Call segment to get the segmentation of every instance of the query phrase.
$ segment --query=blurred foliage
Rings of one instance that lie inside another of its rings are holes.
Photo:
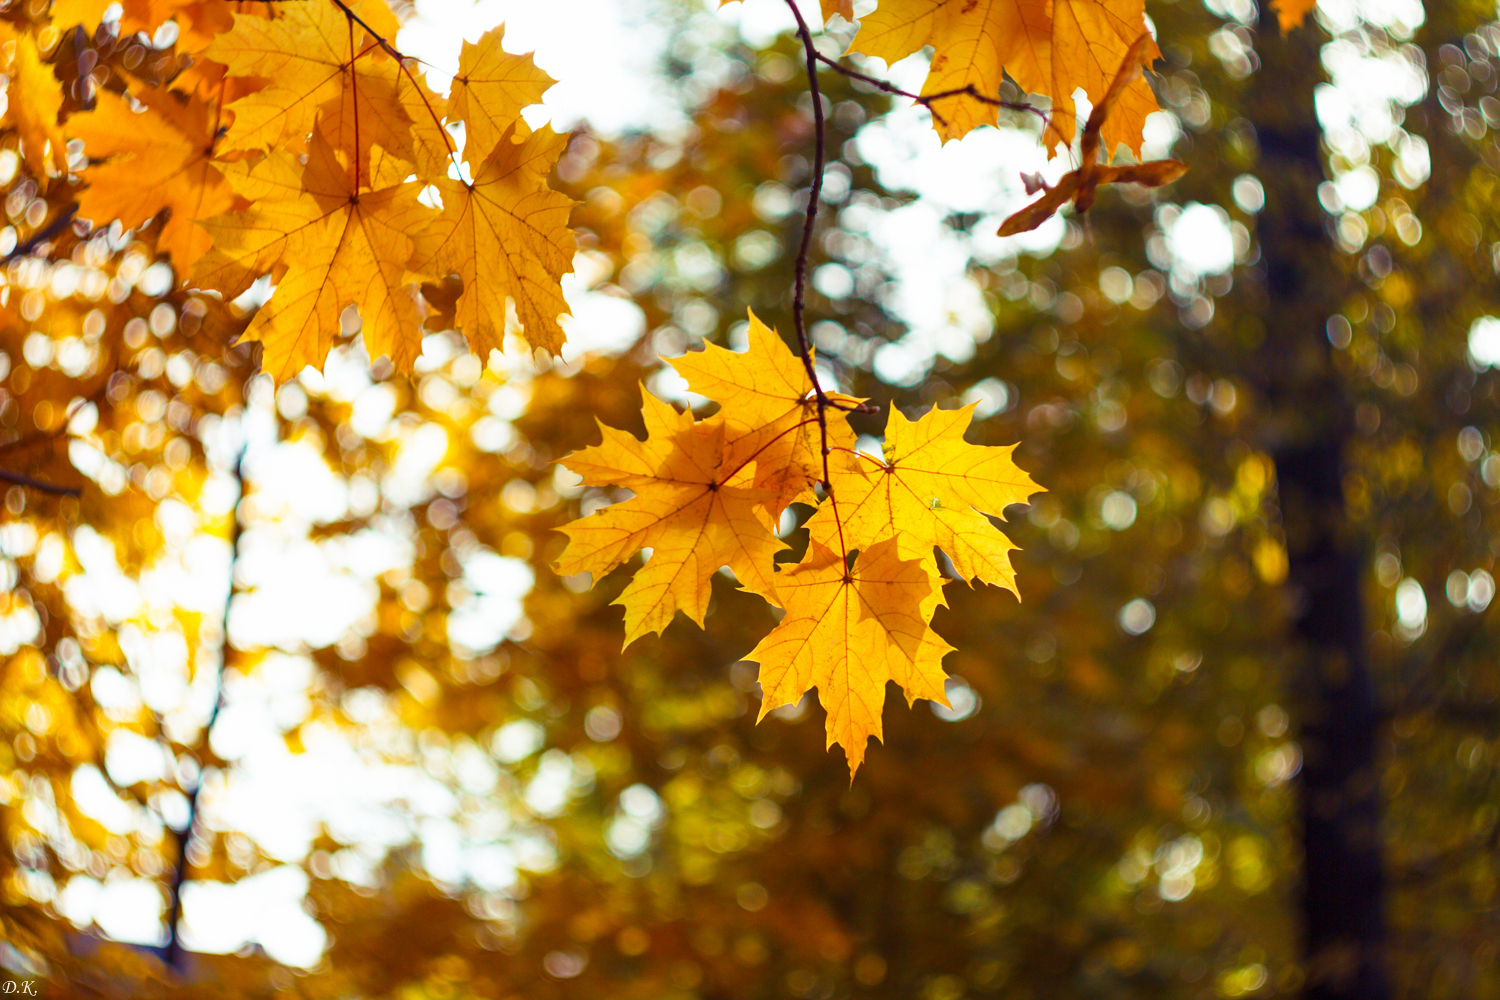
[[[1021,443],[1017,461],[1050,491],[1011,518],[1024,604],[993,588],[954,588],[935,625],[953,642],[951,712],[889,707],[885,737],[851,787],[811,701],[754,725],[755,669],[738,660],[773,623],[766,605],[718,579],[706,632],[681,623],[619,654],[618,576],[589,591],[549,570],[564,541],[553,528],[614,498],[578,489],[552,460],[597,439],[594,421],[638,427],[640,379],[669,387],[656,360],[706,340],[733,345],[747,307],[784,330],[811,138],[809,106],[791,38],[754,51],[704,13],[682,11],[669,69],[688,118],[677,131],[615,138],[575,133],[555,181],[582,202],[574,216],[592,295],[639,308],[645,333],[636,346],[552,365],[467,355],[453,333],[433,331],[411,381],[347,348],[275,392],[233,338],[246,319],[235,306],[181,291],[154,251],[158,229],[92,231],[71,221],[69,186],[37,176],[2,134],[0,469],[80,495],[9,483],[0,520],[0,966],[58,996],[553,997],[1176,997],[1292,995],[1303,983],[1296,933],[1298,720],[1283,627],[1293,605],[1271,450],[1306,405],[1265,391],[1285,358],[1264,352],[1257,131],[1242,102],[1257,61],[1247,3],[1152,4],[1166,57],[1158,89],[1191,173],[1164,192],[1110,191],[1051,248],[971,263],[967,276],[987,316],[978,336],[897,366],[875,361],[909,341],[892,305],[898,280],[871,229],[916,196],[884,186],[850,140],[890,102],[871,88],[827,75],[831,149],[841,151],[811,263],[849,278],[814,283],[815,336],[841,389],[905,411],[981,399],[975,443]],[[1367,544],[1369,641],[1382,699],[1391,975],[1400,997],[1496,997],[1500,641],[1491,606],[1500,496],[1500,376],[1471,356],[1469,332],[1497,303],[1500,37],[1491,6],[1445,4],[1412,32],[1326,10],[1309,26],[1332,73],[1353,59],[1387,59],[1427,81],[1384,130],[1325,121],[1325,227],[1342,251],[1306,259],[1336,309],[1324,328],[1351,413],[1347,529]],[[161,945],[112,944],[86,893],[142,886],[163,915],[182,854],[191,891],[296,869],[328,948],[308,969],[279,963],[257,946],[165,964]],[[344,746],[382,789],[379,812],[258,841],[238,800],[265,759],[310,769]],[[1199,274],[1172,253],[1173,222],[1194,210],[1217,212],[1233,249],[1229,270]],[[85,50],[169,73],[173,48],[65,32],[47,58],[65,74]],[[340,584],[323,628],[275,629],[308,596],[297,575]],[[232,740],[234,712],[264,701],[276,746]],[[954,214],[943,222],[959,236],[984,223]],[[524,617],[504,617],[524,589]]]

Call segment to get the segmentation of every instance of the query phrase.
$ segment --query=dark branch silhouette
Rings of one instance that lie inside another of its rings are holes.
[[[76,497],[81,495],[81,488],[64,486],[38,479],[16,472],[0,468],[0,481],[7,482],[17,485],[56,495]]]
[[[182,891],[188,878],[190,866],[189,849],[198,819],[199,796],[203,787],[202,763],[188,796],[187,816],[182,829],[176,833],[177,855],[169,888],[169,902],[167,918],[168,940],[165,950],[165,960],[169,966],[181,973],[186,956],[181,940]],[[240,550],[241,524],[238,505],[245,495],[244,463],[246,446],[242,443],[233,471],[238,490],[237,500],[231,515],[229,577],[221,628],[221,644],[215,679],[215,696],[213,706],[202,730],[201,743],[206,745],[224,705],[224,675],[230,657],[229,619],[232,601],[235,591],[234,577]]]
[[[982,94],[971,84],[964,87],[925,95],[905,91],[884,80],[848,67],[838,61],[821,53],[815,53],[818,61],[847,77],[868,84],[885,93],[910,99],[927,109],[939,124],[946,125],[948,121],[933,106],[934,102],[953,97],[966,96],[993,107],[1036,114],[1045,126],[1050,126],[1051,122],[1048,115],[1029,103],[1008,101]]]

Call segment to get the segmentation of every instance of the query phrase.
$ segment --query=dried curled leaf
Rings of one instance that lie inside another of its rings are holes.
[[[1086,212],[1092,205],[1100,185],[1116,183],[1135,183],[1154,188],[1169,183],[1186,173],[1187,165],[1174,159],[1113,166],[1100,164],[1100,136],[1117,104],[1139,78],[1140,70],[1157,50],[1149,33],[1142,33],[1128,51],[1106,93],[1092,111],[1081,138],[1079,167],[1063,176],[1056,186],[1049,187],[1037,180],[1043,190],[1042,197],[1007,218],[999,229],[999,236],[1010,236],[1035,229],[1071,199],[1078,213]],[[1035,191],[1031,177],[1022,175],[1028,195]]]

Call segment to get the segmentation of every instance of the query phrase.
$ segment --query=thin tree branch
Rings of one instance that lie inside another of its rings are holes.
[[[37,479],[23,474],[0,468],[0,481],[7,482],[55,495],[77,497],[81,495],[81,489],[76,487],[67,487]]]
[[[805,300],[806,274],[822,188],[826,154],[825,123],[817,71],[818,54],[806,21],[794,0],[785,0],[797,23],[799,37],[804,47],[809,91],[812,101],[815,138],[815,154],[800,246],[795,263],[793,301],[793,320],[799,348],[799,354],[815,394],[819,428],[824,490],[831,492],[828,464],[827,410],[830,401],[818,378],[812,358],[812,350],[805,323]]]
[[[167,922],[169,938],[165,951],[165,958],[168,965],[181,973],[186,956],[181,940],[182,891],[188,879],[190,866],[188,852],[199,817],[199,798],[203,785],[203,770],[200,762],[198,774],[188,795],[188,811],[184,827],[176,836],[178,851],[170,886]],[[240,552],[241,528],[239,506],[245,495],[244,467],[246,446],[242,441],[233,472],[238,489],[236,502],[231,515],[229,577],[222,618],[220,655],[215,678],[215,694],[213,706],[203,728],[200,743],[207,744],[225,703],[224,678],[230,655],[229,620],[235,589],[234,576]]]
[[[844,65],[836,60],[819,52],[815,54],[818,61],[847,77],[870,85],[887,94],[908,98],[927,109],[939,124],[946,125],[948,121],[932,106],[935,101],[958,96],[966,96],[992,107],[1036,114],[1045,126],[1052,125],[1048,115],[1029,103],[1007,101],[982,94],[971,84],[964,87],[926,95],[915,94],[901,89],[886,81]]]
[[[13,260],[28,255],[39,246],[62,233],[71,222],[76,214],[78,206],[75,204],[61,213],[48,225],[17,246],[0,260],[0,265],[7,264]]]

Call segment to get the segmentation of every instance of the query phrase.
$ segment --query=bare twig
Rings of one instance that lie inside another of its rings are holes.
[[[81,489],[76,487],[67,487],[41,480],[19,473],[4,469],[0,469],[0,481],[7,482],[17,485],[56,495],[76,497],[81,495]]]
[[[199,798],[203,785],[202,763],[188,796],[187,817],[182,830],[176,834],[178,851],[169,889],[169,903],[167,921],[169,939],[164,952],[167,964],[180,972],[186,956],[181,940],[182,891],[188,879],[190,866],[188,851],[199,817]],[[236,504],[231,513],[229,579],[222,620],[220,654],[215,679],[215,696],[213,706],[202,730],[201,742],[206,744],[225,704],[224,677],[230,654],[229,622],[231,606],[235,591],[234,577],[240,550],[241,524],[239,514],[239,503],[245,496],[245,480],[244,475],[245,445],[242,441],[233,471],[238,490]]]
[[[38,231],[25,241],[0,258],[0,266],[18,258],[28,255],[39,246],[62,233],[72,221],[77,211],[77,205],[73,205],[61,213],[44,228]]]
[[[916,94],[901,89],[886,81],[843,65],[838,61],[819,52],[815,54],[818,61],[847,77],[868,84],[885,93],[910,99],[927,109],[939,124],[946,125],[947,121],[933,106],[934,102],[953,97],[966,96],[990,106],[1009,110],[1036,114],[1045,126],[1051,125],[1048,115],[1029,103],[1007,101],[982,94],[971,84],[964,87],[925,95]]]
[[[831,401],[820,383],[813,363],[811,346],[805,323],[805,293],[808,262],[822,188],[826,154],[825,123],[817,71],[818,54],[806,21],[794,0],[786,0],[798,26],[798,35],[804,47],[808,80],[814,118],[815,154],[800,246],[795,262],[793,304],[793,322],[798,341],[799,354],[815,394],[822,466],[822,481],[825,491],[831,491],[828,463],[829,453],[826,412]]]

